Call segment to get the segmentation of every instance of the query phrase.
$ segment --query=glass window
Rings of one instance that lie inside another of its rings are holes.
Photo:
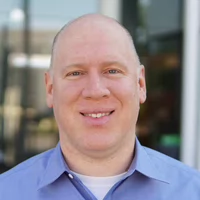
[[[128,0],[123,2],[123,23],[131,33],[134,39],[135,44],[141,59],[141,63],[146,66],[147,94],[147,101],[142,105],[137,130],[137,134],[141,142],[145,145],[158,150],[175,158],[179,159],[180,135],[180,98],[182,65],[181,61],[182,45],[182,29],[181,25],[182,15],[182,0],[140,0],[134,1]]]
[[[83,1],[77,0],[44,0],[40,1],[36,0],[8,0],[6,1],[0,0],[0,60],[1,64],[0,73],[0,145],[0,171],[4,171],[9,168],[26,159],[45,150],[55,146],[58,141],[58,132],[52,110],[47,108],[45,96],[44,74],[49,66],[51,49],[53,39],[58,30],[65,24],[71,20],[86,13],[94,13],[98,11],[98,0],[87,0]]]

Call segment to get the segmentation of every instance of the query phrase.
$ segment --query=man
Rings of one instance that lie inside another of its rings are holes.
[[[45,74],[47,102],[48,106],[53,108],[59,131],[60,141],[56,148],[29,159],[1,176],[0,181],[0,200],[7,200],[84,200],[104,199],[109,200],[130,200],[134,199],[141,200],[162,200],[166,199],[175,200],[179,199],[183,200],[190,199],[195,200],[200,199],[200,176],[198,172],[162,154],[141,146],[135,135],[136,125],[140,104],[144,103],[146,97],[145,74],[144,68],[140,63],[130,35],[127,30],[111,18],[95,14],[90,14],[78,18],[62,28],[55,38],[53,46],[50,71]]]

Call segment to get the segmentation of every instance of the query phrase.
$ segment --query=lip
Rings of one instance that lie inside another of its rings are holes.
[[[83,109],[85,110],[80,110],[80,114],[92,114],[105,113],[109,113],[115,111],[115,109]]]
[[[81,115],[83,119],[84,123],[85,123],[91,126],[100,126],[104,125],[109,122],[112,116],[115,111],[116,110],[108,110],[110,111],[106,110],[102,111],[103,110],[94,111],[94,110],[92,111],[80,112]],[[111,113],[107,116],[105,116],[98,118],[93,118],[89,116],[84,116],[83,113],[85,114],[89,114],[94,113],[94,114],[101,113],[109,113],[107,112]]]

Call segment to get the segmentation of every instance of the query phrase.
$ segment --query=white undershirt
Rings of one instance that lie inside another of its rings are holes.
[[[88,176],[80,174],[73,172],[82,182],[94,195],[98,200],[103,200],[103,199],[108,192],[112,187],[113,185],[123,178],[123,177],[126,173],[126,172],[115,176],[103,177],[98,177]]]

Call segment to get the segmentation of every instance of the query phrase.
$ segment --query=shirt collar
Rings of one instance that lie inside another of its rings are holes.
[[[65,161],[61,150],[60,143],[58,143],[55,149],[53,149],[52,153],[49,158],[47,162],[46,169],[45,167],[44,172],[38,185],[38,189],[39,189],[47,185],[52,183],[60,177],[63,173],[68,172],[69,174],[70,170],[67,165]]]
[[[150,178],[155,179],[162,182],[169,183],[169,181],[167,177],[160,171],[156,165],[156,164],[146,150],[140,143],[136,137],[135,148],[135,155],[133,160],[130,166],[128,171],[127,176],[129,176],[135,172],[136,171]]]
[[[137,171],[145,176],[162,182],[169,183],[168,179],[167,178],[156,166],[156,165],[145,149],[140,143],[136,137],[135,148],[135,155],[133,160],[129,168],[127,175],[128,176],[132,175],[135,171]],[[58,143],[58,144],[50,156],[44,172],[39,183],[38,188],[39,189],[47,185],[52,183],[60,177],[64,172],[70,173],[70,170],[65,161],[61,150],[60,143]]]

